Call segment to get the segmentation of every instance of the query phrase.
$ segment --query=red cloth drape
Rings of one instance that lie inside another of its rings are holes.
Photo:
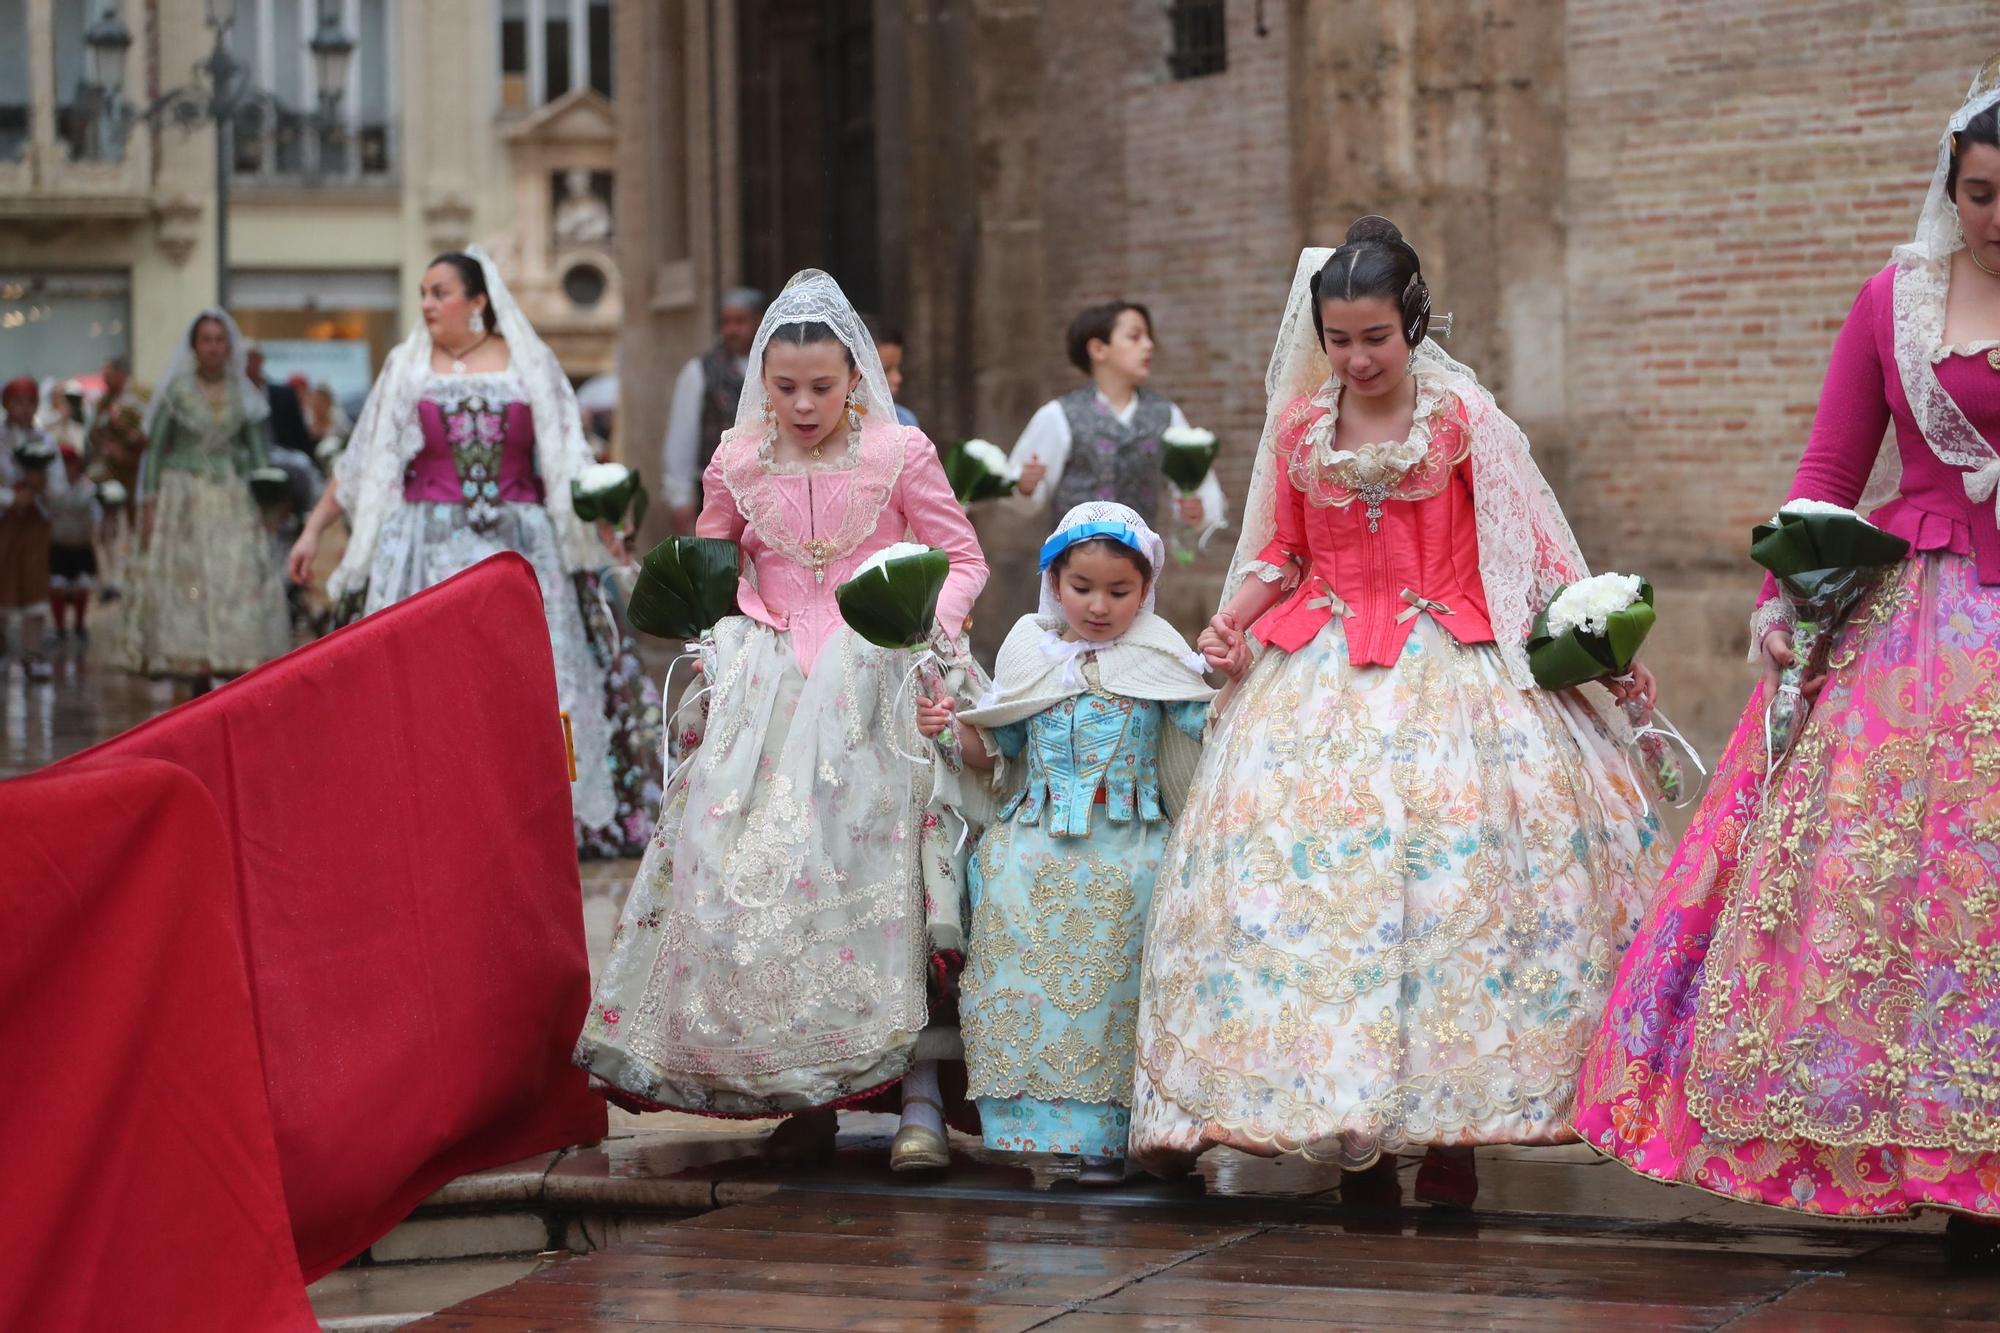
[[[546,620],[531,567],[505,554],[65,762],[68,772],[142,756],[178,764],[208,788],[234,851],[244,949],[270,1115],[300,1267],[309,1282],[366,1248],[429,1193],[460,1174],[603,1136],[606,1110],[569,1058],[590,994],[566,762]],[[78,807],[64,818],[60,837],[91,838],[101,812]],[[145,1089],[129,1089],[134,1114],[144,1113]]]
[[[0,1193],[0,1328],[65,1333],[71,1330],[314,1330],[292,1239],[257,1047],[229,841],[213,800],[195,777],[170,763],[135,758],[0,783],[0,1057],[9,1073],[0,1111],[8,1174]]]

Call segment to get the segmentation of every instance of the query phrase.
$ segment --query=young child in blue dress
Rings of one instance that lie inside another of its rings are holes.
[[[1173,806],[1192,773],[1211,698],[1202,658],[1152,609],[1165,546],[1135,511],[1121,504],[1094,501],[1073,508],[1040,550],[1041,610],[1017,623],[999,653],[994,685],[975,708],[955,715],[950,700],[920,700],[918,726],[929,737],[956,725],[968,766],[991,769],[1002,796],[995,822],[982,835],[970,869],[971,926],[959,1008],[971,1091],[989,1148],[1075,1157],[1085,1185],[1122,1181],[1132,1083],[1141,943]]]

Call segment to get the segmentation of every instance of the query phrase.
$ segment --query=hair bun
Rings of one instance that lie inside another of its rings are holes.
[[[1346,232],[1345,241],[1350,244],[1365,242],[1403,242],[1403,235],[1393,222],[1379,215],[1367,215],[1355,221]]]

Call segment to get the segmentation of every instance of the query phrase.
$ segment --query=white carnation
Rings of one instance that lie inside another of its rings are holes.
[[[1576,582],[1568,586],[1555,598],[1549,609],[1547,624],[1550,634],[1558,637],[1573,630],[1592,635],[1604,634],[1610,617],[1629,608],[1639,600],[1643,579],[1634,575],[1606,573]]]
[[[579,489],[588,494],[597,494],[612,490],[627,483],[633,472],[628,466],[618,463],[598,463],[585,468],[578,476]]]
[[[1778,513],[1795,515],[1818,514],[1839,515],[1859,518],[1854,510],[1826,502],[1802,498],[1786,501]]]
[[[919,543],[899,542],[879,550],[869,557],[857,568],[853,577],[857,578],[892,561],[930,553],[934,548]]]
[[[960,449],[963,454],[979,462],[988,472],[1003,478],[1012,475],[1008,458],[1005,452],[989,441],[975,438],[965,442]]]
[[[1162,443],[1171,447],[1206,447],[1214,444],[1217,438],[1213,432],[1205,429],[1190,426],[1170,428],[1162,433]]]
[[[126,488],[113,478],[104,482],[98,489],[98,497],[103,504],[114,507],[127,503],[128,495]]]

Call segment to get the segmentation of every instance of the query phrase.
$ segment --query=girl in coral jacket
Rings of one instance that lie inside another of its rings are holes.
[[[1397,1151],[1427,1147],[1416,1196],[1441,1205],[1470,1205],[1476,1191],[1472,1144],[1570,1142],[1568,1117],[1578,1063],[1663,856],[1657,823],[1619,747],[1621,722],[1604,693],[1537,689],[1524,652],[1533,618],[1561,585],[1588,575],[1579,550],[1520,433],[1471,374],[1426,340],[1430,300],[1416,252],[1384,218],[1359,221],[1339,248],[1303,253],[1267,380],[1269,410],[1245,527],[1224,605],[1198,643],[1208,660],[1241,680],[1203,756],[1159,877],[1144,955],[1131,1147],[1138,1164],[1172,1174],[1214,1143],[1339,1163],[1351,1193],[1393,1197]],[[1651,697],[1652,677],[1641,668],[1624,691]]]

